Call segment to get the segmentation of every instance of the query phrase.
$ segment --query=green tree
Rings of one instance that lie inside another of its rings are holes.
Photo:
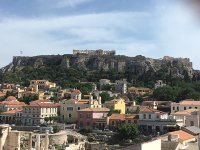
[[[155,89],[153,93],[153,98],[157,99],[158,100],[164,100],[175,101],[176,98],[178,94],[178,91],[174,90],[172,87],[168,86],[164,87],[163,87]]]
[[[119,139],[124,140],[130,139],[133,140],[137,138],[138,138],[139,135],[139,131],[137,125],[133,124],[125,124],[127,125],[123,125],[118,128],[118,133]]]
[[[45,117],[44,119],[46,123],[48,123],[50,119],[48,118],[50,117]]]
[[[53,122],[54,123],[58,121],[58,117],[57,116],[53,116],[51,117]]]
[[[107,93],[109,92],[103,92],[100,94],[103,104],[105,101],[109,101],[114,99],[114,97],[109,97],[111,96]]]

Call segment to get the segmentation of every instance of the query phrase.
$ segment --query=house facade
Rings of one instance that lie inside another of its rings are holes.
[[[61,108],[60,112],[63,122],[72,123],[76,123],[77,119],[77,111],[86,108],[101,108],[102,106],[101,101],[101,97],[99,96],[98,95],[97,99],[93,99],[93,96],[91,95],[90,94],[89,99],[81,99],[81,93],[77,92],[72,92],[71,97],[73,99],[67,100],[63,100],[61,103]]]
[[[126,108],[126,104],[124,99],[120,98],[119,99],[115,99],[110,101],[107,101],[104,103],[105,107],[110,108],[108,109],[119,111],[121,115],[122,114],[125,114]]]
[[[107,115],[110,110],[111,109],[105,108],[84,108],[86,109],[82,109],[77,111],[78,115],[77,118],[78,116],[77,123],[78,127],[82,128],[85,127],[89,126],[95,128],[104,129],[107,125]]]
[[[57,103],[53,103],[47,100],[38,100],[31,102],[30,105],[24,106],[22,111],[16,113],[16,124],[29,125],[39,125],[45,123],[45,118],[53,117],[57,117],[58,115],[58,110],[60,106],[61,105]]]
[[[21,110],[23,106],[27,105],[23,102],[18,101],[14,96],[10,96],[8,97],[4,100],[5,101],[0,102],[0,112],[6,112],[12,110]]]
[[[171,113],[177,112],[178,111],[182,111],[190,109],[200,109],[200,101],[196,101],[193,99],[188,99],[186,100],[181,101],[178,103],[171,103]]]
[[[139,120],[138,123],[142,131],[148,133],[146,132],[152,133],[157,132],[161,132],[165,133],[168,129],[168,127],[176,127],[176,120],[168,115],[168,113],[164,112],[154,109],[147,107],[142,107],[144,108],[140,108],[139,116]]]
[[[34,91],[37,92],[40,90],[44,91],[45,90],[49,90],[51,88],[56,87],[56,83],[50,82],[47,80],[32,80],[31,79],[29,88],[33,88]]]

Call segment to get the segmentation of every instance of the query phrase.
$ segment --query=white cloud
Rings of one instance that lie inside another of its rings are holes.
[[[0,41],[1,41],[0,48],[0,66],[3,66],[9,63],[14,55],[19,55],[21,50],[23,51],[23,55],[57,54],[62,54],[71,53],[73,49],[115,49],[118,54],[124,54],[129,56],[133,56],[142,54],[148,57],[159,58],[168,55],[176,57],[189,57],[194,62],[195,68],[200,68],[198,65],[200,61],[198,57],[200,54],[199,50],[200,48],[199,41],[200,37],[200,26],[195,21],[190,12],[183,6],[171,1],[163,4],[159,1],[157,8],[157,10],[149,12],[112,12],[95,14],[95,13],[82,15],[44,18],[33,18],[29,19],[17,18],[3,18],[0,22],[0,34],[1,32]],[[73,1],[75,6],[85,2],[83,1]],[[69,1],[62,0],[61,2],[65,2],[68,3]]]
[[[163,49],[164,55],[170,55],[176,57],[189,57],[194,63],[194,68],[199,68],[200,61],[198,57],[200,54],[200,47],[199,43],[200,35],[200,28],[199,24],[196,19],[192,14],[190,10],[182,3],[179,2],[175,5],[171,5],[167,7],[160,11],[158,12],[162,14],[158,23],[159,24],[157,34],[157,39],[159,39],[159,44]]]
[[[9,58],[9,61],[11,61],[11,55],[19,55],[19,53],[22,49],[24,55],[32,55],[66,53],[71,53],[71,50],[76,48],[85,49],[90,49],[91,48],[96,49],[100,48],[122,50],[129,50],[133,55],[135,50],[137,54],[139,49],[142,47],[150,47],[144,45],[151,45],[145,41],[139,41],[135,38],[128,35],[124,35],[124,32],[132,32],[133,34],[139,32],[135,29],[137,29],[139,24],[139,20],[144,19],[149,17],[149,15],[145,13],[123,12],[116,12],[112,13],[93,14],[73,16],[58,17],[43,19],[28,19],[14,18],[4,19],[0,24],[0,32],[3,36],[0,36],[1,46],[0,44],[0,49],[4,49],[4,51],[1,51],[0,59],[5,58]],[[8,63],[8,59],[7,61],[1,61],[1,66],[2,66]]]
[[[55,8],[70,7],[75,7],[82,4],[92,1],[93,0],[37,0],[39,3],[45,5],[43,4],[48,5],[48,8]]]

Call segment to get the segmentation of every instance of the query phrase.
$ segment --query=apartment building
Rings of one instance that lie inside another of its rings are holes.
[[[193,99],[185,99],[187,100],[183,100],[178,103],[171,103],[171,113],[178,112],[176,111],[181,111],[189,109],[200,109],[200,101],[196,101]]]
[[[51,82],[47,80],[31,80],[30,83],[29,88],[31,88],[36,92],[40,91],[40,90],[44,91],[45,90],[49,90],[51,88],[56,87],[56,83]]]
[[[71,91],[71,99],[69,100],[65,100],[61,101],[61,108],[60,112],[63,122],[71,123],[75,123],[77,120],[77,111],[86,108],[100,108],[102,107],[101,98],[102,97],[98,96],[97,99],[93,99],[93,96],[91,95],[89,95],[89,99],[81,99],[81,94],[80,90],[75,89]]]
[[[37,125],[45,123],[45,118],[48,117],[57,117],[58,115],[58,110],[60,106],[60,104],[56,103],[54,103],[48,100],[43,99],[41,100],[37,100],[30,103],[30,105],[24,106],[22,111],[16,113],[16,122],[17,124],[30,125]]]

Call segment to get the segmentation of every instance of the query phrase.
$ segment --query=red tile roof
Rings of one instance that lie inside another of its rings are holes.
[[[200,111],[197,109],[189,109],[187,110],[180,111],[173,113],[171,114],[173,115],[191,115],[192,112]]]
[[[125,120],[125,114],[112,114],[109,118],[109,119],[114,120]]]
[[[8,111],[0,113],[0,116],[2,114],[3,115],[16,114],[18,112],[22,111],[23,110],[12,110]]]
[[[81,91],[76,89],[75,89],[70,92],[73,94],[81,94]]]
[[[18,105],[19,107],[19,105],[23,106],[27,105],[23,102],[19,102],[18,100],[6,101],[7,100],[0,102],[1,105]]]
[[[81,112],[89,111],[92,112],[90,111],[94,112],[92,111],[97,112],[107,112],[111,110],[107,108],[83,108],[85,109],[77,110]]]
[[[16,101],[17,100],[16,97],[12,96],[10,96],[6,98],[5,101]]]
[[[41,99],[33,101],[30,103],[50,103],[51,101],[47,99]]]
[[[55,103],[33,103],[31,104],[23,107],[43,107],[41,108],[48,107],[57,107],[61,106],[61,104]]]
[[[182,130],[177,130],[179,131],[170,132],[167,134],[175,135],[179,135],[179,139],[182,141],[183,141],[195,138],[196,137]]]
[[[200,101],[195,101],[192,99],[187,99],[189,100],[184,100],[179,103],[181,105],[200,105]]]
[[[166,114],[166,113],[152,108],[148,107],[141,107],[140,112],[145,113],[151,113],[149,112],[154,113],[159,113]]]

